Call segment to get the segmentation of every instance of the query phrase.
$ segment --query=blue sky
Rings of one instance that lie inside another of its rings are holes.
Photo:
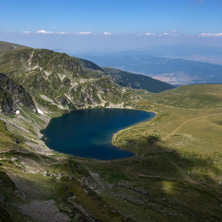
[[[222,0],[37,0],[0,0],[1,11],[0,16],[0,40],[29,45],[35,47],[62,48],[68,48],[81,50],[81,45],[83,50],[98,48],[108,49],[115,48],[120,49],[134,46],[140,47],[152,44],[159,44],[171,42],[198,41],[208,44],[218,44],[222,46],[222,15],[221,11],[222,7]]]

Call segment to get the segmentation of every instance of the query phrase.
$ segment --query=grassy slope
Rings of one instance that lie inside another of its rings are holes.
[[[189,104],[185,104],[180,109],[172,106],[154,104],[144,100],[137,104],[137,108],[157,112],[157,117],[148,123],[142,123],[138,125],[119,132],[113,139],[114,145],[138,153],[137,157],[124,160],[119,160],[113,161],[109,164],[97,165],[88,164],[88,169],[98,173],[102,179],[108,183],[114,185],[109,189],[102,191],[102,197],[126,215],[130,215],[133,220],[138,221],[177,221],[220,221],[222,210],[221,212],[220,204],[222,200],[221,195],[221,170],[222,152],[221,148],[222,140],[221,136],[222,124],[222,108],[213,108],[219,104],[203,96],[195,103],[192,96],[189,99],[184,93],[182,88],[181,94],[187,97],[187,101],[191,102],[193,108],[185,108]],[[198,86],[207,95],[213,93],[216,99],[221,102],[220,86],[215,87],[207,85]],[[181,100],[180,96],[176,101],[175,96],[166,96],[170,92],[166,92],[165,98],[171,103],[179,104]],[[190,91],[195,92],[197,86],[189,86]],[[208,109],[203,106],[200,108],[201,101],[207,103]]]
[[[221,168],[222,153],[221,146],[222,142],[221,133],[222,128],[221,124],[222,110],[213,108],[220,104],[213,102],[216,100],[209,100],[203,96],[195,103],[192,97],[185,96],[183,88],[176,91],[182,95],[175,98],[178,95],[167,92],[161,96],[158,95],[160,99],[164,96],[168,104],[179,104],[184,107],[179,108],[163,105],[153,105],[148,102],[142,102],[137,106],[143,109],[153,110],[158,113],[157,117],[149,123],[143,123],[135,127],[119,132],[114,139],[114,144],[120,147],[129,149],[138,152],[142,157],[130,164],[130,172],[134,172],[137,177],[135,181],[144,180],[144,184],[139,188],[144,190],[145,182],[151,183],[146,192],[152,197],[152,193],[158,200],[162,194],[168,206],[165,206],[164,212],[166,215],[164,221],[173,221],[172,216],[183,221],[187,221],[186,216],[191,221],[203,221],[207,220],[214,221],[220,221],[221,211],[219,205],[221,201]],[[215,98],[222,103],[219,84],[218,87],[206,86],[198,86],[207,94],[214,94]],[[207,103],[207,107],[211,107],[213,109],[205,109],[204,104],[200,110],[201,101]],[[187,99],[188,103],[183,105],[179,102],[183,100],[183,94]],[[189,86],[191,92],[196,91],[197,86]],[[149,215],[152,215],[152,211],[148,209]],[[192,105],[192,109],[184,108]],[[212,207],[209,211],[209,206],[214,206]],[[151,100],[155,100],[154,96]],[[163,208],[164,203],[161,204]]]
[[[96,194],[93,190],[81,183],[84,178],[89,175],[85,169],[72,158],[66,158],[59,155],[54,155],[48,156],[40,155],[27,148],[25,144],[16,144],[14,136],[8,132],[4,123],[0,120],[0,176],[1,180],[0,185],[1,189],[0,194],[1,199],[0,203],[1,221],[25,221],[29,220],[46,221],[53,220],[66,221],[68,215],[74,221],[89,221],[95,217],[103,221],[111,221],[112,219],[116,221],[121,221],[122,216],[116,212],[100,198]]]
[[[166,92],[155,94],[149,93],[145,91],[142,91],[138,92],[143,98],[147,99],[156,103],[167,105],[184,108],[193,108],[197,109],[201,108],[205,109],[206,108],[221,108],[222,106],[222,85],[220,84],[209,84],[207,85],[192,85],[182,86],[178,88],[166,91]]]
[[[40,217],[45,214],[43,208],[47,206],[49,200],[53,200],[54,204],[60,212],[58,216],[64,216],[61,212],[70,217],[74,221],[89,220],[89,216],[104,221],[120,221],[124,219],[130,221],[220,221],[222,214],[221,208],[222,196],[221,188],[222,174],[222,152],[221,148],[222,108],[214,108],[214,101],[208,101],[208,106],[213,108],[199,108],[199,103],[193,103],[192,108],[176,107],[153,103],[144,99],[135,105],[136,108],[156,112],[158,116],[151,121],[139,124],[119,132],[113,137],[113,142],[116,146],[138,153],[135,157],[127,159],[110,161],[100,161],[69,157],[65,155],[53,154],[46,156],[37,154],[31,150],[27,151],[28,147],[22,144],[15,144],[13,137],[4,127],[2,123],[0,128],[1,144],[1,170],[7,172],[4,181],[12,184],[10,189],[3,185],[3,190],[9,204],[2,207],[13,217],[20,215],[15,221],[20,221],[37,214],[31,207],[34,201],[39,201],[43,207],[35,209],[41,212]],[[208,86],[201,85],[202,90],[206,93],[209,91]],[[165,96],[168,100],[176,103],[175,98]],[[215,87],[214,92],[220,97],[219,88]],[[50,212],[56,215],[56,211],[51,205]],[[20,192],[19,196],[14,195],[13,189]],[[32,215],[27,214],[26,210],[32,209]],[[188,86],[192,92],[196,86]],[[26,200],[22,200],[22,194],[26,195]],[[12,162],[13,156],[19,159]],[[16,189],[12,187],[15,182]]]
[[[113,143],[117,146],[135,152],[136,156],[132,158],[112,161],[97,161],[72,157],[52,152],[47,155],[40,154],[23,142],[27,140],[27,132],[15,127],[18,123],[23,124],[25,129],[29,131],[29,138],[36,136],[35,122],[42,126],[41,115],[22,112],[22,116],[12,119],[8,117],[6,126],[0,121],[0,172],[1,176],[0,211],[6,221],[11,217],[14,221],[35,220],[46,220],[54,215],[62,221],[66,221],[68,215],[71,221],[88,221],[94,218],[105,221],[220,221],[222,215],[221,208],[222,198],[221,185],[222,179],[221,169],[222,153],[221,146],[222,142],[221,135],[222,126],[221,91],[222,85],[202,85],[200,86],[187,86],[157,94],[138,92],[144,99],[135,104],[135,108],[157,112],[157,117],[150,122],[142,123],[119,132],[113,137]],[[25,136],[16,140],[14,134]],[[20,140],[20,145],[14,142]]]
[[[174,86],[169,84],[152,78],[144,75],[132,73],[113,68],[104,67],[102,68],[90,61],[72,57],[75,58],[81,65],[89,70],[90,69],[96,71],[101,71],[99,72],[104,74],[103,75],[107,76],[107,75],[111,77],[115,83],[116,83],[123,87],[129,87],[135,89],[143,89],[148,91],[157,93],[166,90],[170,89],[175,88]]]
[[[105,75],[109,75],[113,78],[116,83],[124,87],[129,87],[135,89],[142,89],[147,90],[151,92],[157,93],[166,90],[175,88],[174,86],[169,84],[152,78],[144,75],[136,74],[128,72],[123,71],[118,69],[110,68],[103,68]]]
[[[4,53],[10,51],[20,49],[28,48],[28,47],[20,45],[7,42],[1,41],[0,42],[0,53]]]
[[[221,210],[219,205],[222,201],[221,196],[221,162],[222,158],[221,143],[222,145],[221,133],[222,127],[216,123],[222,119],[222,110],[189,110],[177,109],[169,107],[157,106],[154,110],[159,114],[155,119],[148,123],[142,123],[136,126],[120,132],[115,136],[113,141],[116,146],[136,152],[138,156],[134,158],[123,160],[112,161],[110,165],[106,164],[102,167],[98,165],[91,167],[107,182],[113,184],[113,188],[103,191],[103,197],[111,204],[136,221],[173,221],[220,221],[221,215]],[[204,115],[204,117],[190,121],[182,127],[174,134],[166,139],[166,137],[185,121]],[[148,103],[145,102],[138,107],[150,110]],[[213,116],[205,116],[209,114]]]

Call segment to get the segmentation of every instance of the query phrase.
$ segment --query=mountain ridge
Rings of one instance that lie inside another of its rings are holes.
[[[137,75],[136,75],[132,73],[123,73],[123,71],[119,70],[119,77],[121,74],[121,72],[124,76],[124,81],[121,82],[121,86],[128,87],[130,84],[133,89],[135,85],[135,87],[138,88],[143,89],[154,92],[158,92],[172,88],[174,88],[175,87],[171,85],[166,83],[160,82],[158,82],[154,79],[146,76],[142,76],[146,83],[146,87],[143,81],[140,76],[137,80]],[[62,57],[66,56],[66,60],[69,60],[70,63],[72,59],[73,58],[73,62],[79,63],[80,66],[87,69],[90,69],[92,74],[92,70],[97,71],[97,72],[98,73],[94,72],[94,77],[104,75],[102,76],[107,76],[108,74],[104,71],[102,67],[100,67],[96,64],[90,61],[74,57],[70,57],[64,53],[62,53],[56,55],[59,55]],[[13,55],[14,53],[21,54],[22,51],[24,51],[25,49],[30,50],[31,50],[31,48],[26,48],[24,45],[24,50],[21,49],[20,52],[16,52],[12,49],[5,54],[11,55],[9,54]],[[131,79],[137,82],[136,86],[134,82],[130,82],[126,80],[127,74],[130,80]],[[44,51],[46,49],[32,49],[34,50],[39,50],[40,53]],[[27,60],[31,58],[29,57],[23,59],[25,63],[25,60]],[[6,64],[9,59],[11,58],[6,58],[6,61],[4,61]],[[56,53],[51,50],[47,51],[55,54]],[[26,66],[28,69],[29,64],[26,62]],[[109,74],[112,78],[111,71]],[[56,60],[54,63],[58,62],[59,63],[60,62]],[[0,67],[1,69],[3,68],[4,70],[4,66]],[[3,56],[3,54],[1,58],[2,59],[4,60]],[[114,82],[116,78],[113,78]],[[22,65],[20,62],[20,66]],[[155,87],[152,86],[155,85]],[[8,42],[7,45],[9,44]],[[45,65],[44,63],[43,66]]]
[[[136,89],[143,89],[154,93],[158,93],[163,91],[176,88],[171,85],[162,81],[152,78],[151,77],[139,74],[135,74],[117,69],[113,68],[103,67],[103,69],[105,73],[105,75],[111,75],[115,82],[121,86]]]
[[[2,41],[0,41],[0,54],[3,53],[14,50],[24,49],[27,48],[31,48],[26,46],[21,45],[8,42]]]
[[[23,87],[28,91],[38,105],[47,112],[53,111],[54,109],[71,110],[90,107],[109,106],[109,103],[115,105],[126,106],[130,99],[133,94],[122,91],[121,87],[119,86],[110,79],[93,70],[87,70],[79,64],[77,60],[65,54],[57,53],[49,50],[41,49],[25,49],[21,50],[17,50],[5,53],[0,58],[0,68],[2,72],[18,83],[22,83]],[[125,93],[128,97],[128,100],[125,95]]]
[[[124,54],[114,53],[109,55],[82,55],[81,54],[82,58],[88,59],[94,62],[103,67],[111,67],[134,73],[140,73],[173,85],[199,84],[208,83],[222,83],[222,65],[203,62],[194,61],[178,58],[157,57],[148,55],[138,54]]]

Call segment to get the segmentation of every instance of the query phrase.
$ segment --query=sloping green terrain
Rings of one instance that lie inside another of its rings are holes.
[[[21,45],[11,43],[2,41],[0,41],[0,53],[4,53],[10,51],[20,49],[28,48],[28,47]]]
[[[222,124],[221,91],[222,85],[206,85],[183,87],[156,94],[144,91],[122,88],[114,83],[109,77],[104,77],[101,71],[84,67],[74,58],[47,50],[26,49],[6,53],[0,59],[0,72],[5,73],[2,77],[1,105],[5,97],[2,93],[6,93],[13,105],[21,111],[18,116],[0,112],[0,221],[62,221],[133,221],[144,222],[151,221],[217,222],[221,221],[222,215]],[[136,125],[123,130],[114,135],[113,144],[121,148],[135,152],[135,156],[131,158],[109,161],[101,161],[70,156],[55,152],[47,148],[41,139],[40,129],[44,128],[52,117],[75,109],[99,107],[131,107],[137,109],[156,112],[157,116],[153,120]],[[26,99],[25,95],[30,95],[29,103],[21,103],[17,98]],[[44,113],[32,111],[32,100],[36,108]],[[22,93],[16,89],[21,86],[23,87]]]
[[[222,106],[222,85],[220,84],[208,84],[206,85],[196,85],[188,86],[190,85],[180,87],[175,89],[169,90],[163,93],[154,94],[146,91],[141,91],[137,93],[142,97],[147,99],[156,103],[173,106],[184,108],[221,108]]]
[[[103,76],[100,72],[82,67],[75,58],[73,58],[65,54],[57,53],[49,50],[39,49],[25,49],[23,50],[14,50],[2,55],[0,58],[0,70],[4,73],[11,79],[19,84],[21,84],[32,97],[37,105],[44,113],[52,112],[59,112],[62,110],[65,112],[81,108],[99,107],[104,106],[108,107],[117,106],[123,107],[129,105],[130,99],[135,98],[135,96],[122,90],[121,87],[114,83],[110,78]]]
[[[176,88],[171,85],[167,83],[163,82],[160,81],[147,76],[136,74],[131,73],[112,68],[103,68],[105,74],[112,76],[112,77],[116,83],[120,85],[120,86],[127,87],[135,89],[142,89],[147,90],[151,92],[156,93],[161,92],[166,90]]]
[[[63,221],[95,221],[95,218],[102,221],[197,221],[221,221],[221,189],[222,173],[221,160],[222,156],[221,149],[221,122],[222,114],[221,109],[188,109],[162,105],[156,105],[148,101],[142,100],[135,105],[136,108],[157,112],[157,117],[150,122],[142,123],[121,131],[114,136],[113,141],[115,145],[137,153],[135,157],[127,159],[110,161],[97,161],[63,155],[48,150],[33,136],[36,141],[36,146],[28,147],[31,136],[31,131],[28,138],[21,138],[9,132],[14,130],[10,123],[16,123],[17,128],[23,122],[21,115],[13,119],[1,116],[6,124],[1,123],[1,170],[6,173],[1,176],[2,196],[2,207],[14,221],[23,221],[28,218],[32,221],[44,221],[56,214]],[[38,114],[31,114],[37,117],[36,123],[41,118]],[[9,190],[9,183],[14,184]],[[31,126],[27,124],[25,130]]]
[[[52,77],[51,72],[56,73],[60,72],[64,75],[75,70],[70,70],[77,66],[81,67],[81,69],[78,77],[82,77],[82,70],[86,75],[86,76],[94,78],[103,76],[104,77],[108,76],[116,83],[123,87],[128,87],[138,89],[142,89],[147,90],[151,92],[161,92],[170,89],[175,88],[174,86],[154,79],[147,76],[134,74],[116,69],[108,68],[102,68],[90,61],[74,57],[70,57],[64,53],[56,53],[50,50],[40,50],[34,49],[24,46],[17,45],[12,43],[0,42],[0,53],[4,54],[1,59],[2,61],[1,69],[5,70],[6,67],[6,72],[14,72],[18,69],[22,69],[23,73],[32,71],[36,73],[40,70],[43,77],[51,75],[50,79]],[[63,76],[59,75],[60,80]]]
[[[135,89],[142,89],[155,93],[161,92],[166,90],[175,88],[173,85],[160,81],[144,75],[127,72],[114,68],[103,67],[103,68],[100,67],[94,63],[90,62],[90,61],[77,58],[76,58],[83,67],[90,69],[96,70],[101,72],[106,76],[110,76],[114,82],[118,84],[123,87],[127,87]]]

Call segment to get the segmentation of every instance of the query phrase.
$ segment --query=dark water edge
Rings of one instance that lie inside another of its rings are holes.
[[[126,109],[88,109],[75,111],[68,114],[65,114],[60,117],[51,119],[47,127],[40,132],[44,135],[42,139],[49,148],[58,152],[79,157],[103,160],[110,160],[126,158],[134,156],[135,153],[121,149],[112,145],[112,138],[114,134],[123,129],[141,122],[149,121],[157,115],[155,113],[138,110]]]

